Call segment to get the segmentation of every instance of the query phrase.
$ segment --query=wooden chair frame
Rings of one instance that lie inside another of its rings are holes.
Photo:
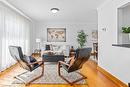
[[[31,65],[30,66],[38,63],[42,63],[42,65],[40,66],[42,69],[41,74],[30,81],[29,82],[25,82],[21,77],[20,79],[20,76],[28,72],[30,71],[28,71],[24,72],[14,77],[15,78],[23,82],[26,86],[32,84],[30,83],[36,80],[44,75],[44,62],[42,61],[36,61],[38,62],[34,62],[27,65]]]
[[[72,82],[71,82],[68,80],[62,75],[61,74],[60,70],[61,66],[61,64],[67,65],[69,68],[70,65],[62,61],[59,61],[58,64],[58,75],[64,80],[72,86],[73,84],[87,78],[86,76],[81,73],[77,72],[76,73],[80,74],[82,77]]]

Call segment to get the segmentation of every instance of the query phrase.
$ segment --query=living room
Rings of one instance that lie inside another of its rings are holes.
[[[128,28],[125,26],[130,26],[129,21],[129,7],[129,0],[101,0],[97,1],[93,0],[75,0],[66,1],[64,0],[59,1],[57,0],[52,1],[50,0],[12,0],[0,0],[0,29],[1,33],[0,38],[0,48],[1,46],[0,55],[0,87],[55,87],[105,87],[126,87],[129,85],[130,77],[128,68],[129,66],[129,46],[130,40],[128,35],[124,34],[125,31],[121,30]],[[130,33],[126,31],[127,34]]]

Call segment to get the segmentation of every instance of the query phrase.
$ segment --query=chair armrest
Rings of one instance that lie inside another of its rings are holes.
[[[36,62],[30,63],[27,65],[33,65],[37,63],[43,63],[43,61],[38,61]]]
[[[62,61],[58,61],[59,64],[63,64],[69,66],[70,66],[70,65]]]

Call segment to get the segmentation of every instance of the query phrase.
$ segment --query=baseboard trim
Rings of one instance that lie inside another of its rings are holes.
[[[99,71],[109,78],[111,80],[120,87],[128,87],[125,83],[121,81],[117,78],[105,70],[99,66],[97,66],[98,71]]]
[[[11,66],[3,71],[0,72],[0,76],[2,76],[7,73],[12,69],[18,65],[18,63],[15,63],[15,64]]]

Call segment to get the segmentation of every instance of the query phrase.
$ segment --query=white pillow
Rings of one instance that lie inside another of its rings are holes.
[[[55,45],[52,46],[53,50],[54,51],[58,51],[59,50],[59,46]]]

